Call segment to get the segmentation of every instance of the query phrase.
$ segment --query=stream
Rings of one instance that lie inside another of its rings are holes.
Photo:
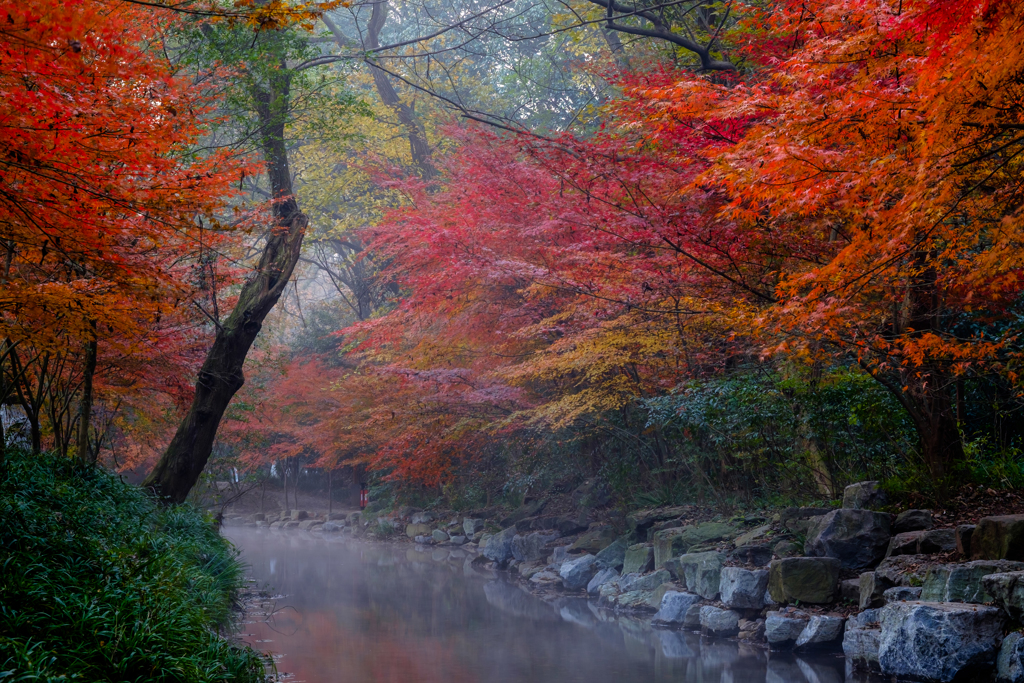
[[[269,616],[254,615],[242,627],[243,640],[273,655],[284,681],[311,683],[659,683],[840,683],[863,679],[846,676],[842,654],[797,655],[772,652],[733,641],[651,628],[647,621],[602,610],[583,598],[560,598],[550,604],[495,576],[471,567],[471,555],[465,551],[360,541],[338,535],[320,537],[302,532],[275,532],[234,527],[224,533],[240,550],[254,580],[275,596]]]

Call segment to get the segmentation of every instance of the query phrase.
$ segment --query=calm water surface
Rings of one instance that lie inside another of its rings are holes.
[[[273,653],[288,680],[309,683],[722,683],[844,683],[843,658],[833,655],[806,657],[772,653],[733,642],[650,628],[641,620],[613,615],[581,599],[564,599],[549,604],[496,577],[474,571],[465,552],[360,542],[350,539],[232,528],[224,532],[241,550],[254,578],[277,595],[272,616],[244,625],[245,639],[255,647]]]

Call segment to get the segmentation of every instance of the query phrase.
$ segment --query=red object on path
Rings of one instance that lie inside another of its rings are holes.
[[[368,504],[368,491],[364,482],[360,486],[360,510],[365,509]]]

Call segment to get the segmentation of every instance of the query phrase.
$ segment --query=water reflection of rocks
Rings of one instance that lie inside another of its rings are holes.
[[[659,676],[687,681],[764,681],[768,683],[841,683],[845,680],[841,659],[834,656],[801,657],[788,653],[770,653],[762,648],[731,640],[706,638],[697,633],[666,630],[652,627],[649,621],[635,616],[615,613],[597,606],[596,602],[580,598],[562,598],[546,602],[509,583],[496,579],[485,584],[484,591],[489,604],[516,616],[539,620],[561,620],[589,630],[600,640],[615,646],[621,645],[627,656],[639,662],[652,662]]]
[[[842,658],[834,654],[806,656],[773,653],[735,641],[704,638],[697,634],[651,628],[649,620],[608,611],[585,599],[560,597],[544,600],[473,564],[473,555],[464,551],[382,544],[290,534],[239,530],[230,532],[257,581],[286,596],[276,602],[276,616],[246,624],[247,640],[263,650],[269,648],[291,680],[312,683],[372,683],[398,681],[421,683],[600,683],[840,683],[846,680]]]

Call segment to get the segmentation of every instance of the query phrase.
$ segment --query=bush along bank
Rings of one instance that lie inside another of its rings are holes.
[[[235,596],[245,577],[233,550],[207,519],[189,507],[161,507],[142,491],[99,469],[85,468],[70,460],[47,455],[35,456],[9,451],[0,463],[0,679],[5,681],[46,680],[215,682],[220,681],[265,681],[264,659],[254,650],[236,645],[217,634],[231,619]]]
[[[954,512],[899,508],[889,504],[877,482],[863,482],[847,487],[840,507],[803,507],[722,517],[695,506],[662,507],[623,513],[613,510],[556,510],[543,499],[529,500],[517,511],[477,510],[467,515],[403,508],[384,515],[351,514],[342,522],[320,525],[324,533],[391,535],[401,533],[422,546],[458,546],[459,551],[480,552],[472,564],[506,571],[531,591],[557,603],[561,596],[586,595],[601,608],[646,614],[656,628],[696,631],[712,636],[734,638],[778,650],[845,652],[851,672],[876,672],[903,680],[1024,682],[1024,515],[1020,504],[989,490]]]

